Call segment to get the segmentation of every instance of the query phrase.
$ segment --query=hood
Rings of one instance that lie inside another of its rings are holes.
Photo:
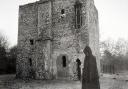
[[[88,56],[91,56],[92,54],[91,48],[88,46],[87,45],[83,51],[85,54],[86,56],[87,54],[88,52]]]

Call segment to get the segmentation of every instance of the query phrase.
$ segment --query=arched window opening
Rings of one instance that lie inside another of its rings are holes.
[[[62,56],[63,67],[66,67],[66,56]]]
[[[32,60],[33,59],[29,58],[29,63],[31,67],[32,65]]]
[[[77,1],[74,6],[75,10],[75,28],[78,29],[82,26],[82,4],[78,1]]]

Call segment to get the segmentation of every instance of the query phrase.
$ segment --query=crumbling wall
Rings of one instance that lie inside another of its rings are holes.
[[[98,18],[98,14],[96,9],[93,3],[93,0],[79,0],[79,1],[82,5],[82,26],[76,30],[75,25],[75,10],[74,6],[76,2],[75,0],[53,0],[52,2],[49,0],[40,0],[40,1],[22,6],[20,6],[19,11],[19,22],[18,43],[18,47],[19,53],[18,51],[17,66],[17,74],[21,77],[27,77],[31,76],[30,72],[33,71],[36,79],[50,79],[54,78],[57,79],[62,77],[62,79],[68,79],[77,80],[76,60],[80,58],[81,64],[81,70],[82,70],[85,54],[84,56],[83,50],[87,44],[91,46],[94,56],[95,54],[98,60],[99,54],[99,46],[98,48],[99,41],[99,37]],[[66,58],[66,67],[63,67],[63,56],[67,57]],[[30,59],[31,57],[32,64],[30,67]],[[30,40],[33,40],[32,45]]]
[[[37,78],[40,79],[51,79],[52,75],[52,71],[51,69],[52,65],[51,62],[52,64],[51,53],[52,55],[51,50],[51,42],[52,38],[51,25],[51,7],[52,9],[51,5],[51,2],[46,1],[44,2],[39,2],[38,5],[38,37],[37,46],[38,50],[36,50],[41,52],[39,54],[37,51],[37,55],[41,57],[36,60],[37,62],[37,67],[38,65],[37,70],[38,70],[37,73]],[[43,55],[45,56],[42,56]]]
[[[57,74],[56,62],[57,58],[58,57],[63,54],[66,54],[68,56],[69,64],[68,63],[69,69],[69,76],[67,78],[75,79],[76,77],[76,72],[75,74],[73,70],[75,63],[76,65],[76,59],[79,58],[82,62],[83,64],[84,56],[83,51],[84,47],[89,43],[87,24],[88,25],[86,18],[87,17],[86,8],[85,2],[81,0],[80,2],[83,4],[82,7],[82,12],[83,24],[81,28],[80,29],[76,29],[75,26],[75,10],[74,6],[76,1],[74,0],[55,0],[55,2],[53,2],[53,7],[52,16],[53,14],[52,21],[53,39],[53,51],[52,49],[53,55],[52,53],[53,65],[54,70],[53,74],[57,77],[59,77],[55,74]],[[62,18],[61,10],[63,9],[65,10],[65,14]],[[61,58],[60,60],[62,60]]]
[[[65,71],[65,72],[63,76],[67,76],[67,79],[69,79],[72,74],[73,76],[72,71],[71,67],[72,65],[71,63],[75,60],[75,56],[77,53],[75,47],[76,46],[75,41],[76,41],[75,34],[74,35],[75,31],[74,29],[73,31],[74,26],[73,21],[74,21],[73,17],[74,19],[74,9],[73,2],[70,1],[72,0],[55,0],[53,3],[53,9],[52,13],[53,17],[52,16],[53,20],[51,21],[53,21],[52,25],[53,29],[52,28],[53,32],[53,49],[52,53],[53,52],[52,58],[54,61],[53,60],[54,76],[55,74],[56,78],[61,77],[57,75],[59,71],[58,72],[57,66],[58,61],[60,61],[63,59],[59,56],[62,55],[67,55],[69,61],[67,65],[67,66],[69,69],[68,73],[65,73],[68,71]],[[65,16],[62,16],[61,11],[63,8]],[[63,64],[59,64],[61,68],[61,66]],[[66,75],[67,74],[69,75]]]
[[[32,38],[34,44],[36,42],[34,41],[37,37],[38,32],[37,31],[37,5],[35,4],[27,4],[29,5],[20,6],[19,9],[19,22],[18,37],[18,48],[17,63],[17,76],[20,77],[24,78],[25,77],[30,77],[29,74],[30,69],[31,71],[29,60],[30,58],[32,61],[32,65],[34,69],[36,66],[35,62],[36,64],[36,61],[34,59],[34,50],[35,46],[34,48],[35,45],[30,45],[30,41]]]

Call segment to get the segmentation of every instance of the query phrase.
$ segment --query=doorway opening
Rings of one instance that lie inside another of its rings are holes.
[[[81,79],[81,62],[79,58],[78,57],[76,61],[77,65],[77,76],[80,81]]]
[[[65,54],[60,54],[57,58],[56,62],[57,70],[57,79],[67,79],[69,76],[69,65],[68,67],[69,63],[68,56]]]

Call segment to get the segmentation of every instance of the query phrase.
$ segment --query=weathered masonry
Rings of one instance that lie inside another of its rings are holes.
[[[63,79],[78,80],[80,76],[78,68],[82,70],[84,57],[85,57],[83,50],[87,44],[88,45],[89,45],[97,59],[97,63],[99,68],[99,34],[98,13],[93,0],[41,0],[34,3],[30,3],[19,7],[19,19],[18,40],[18,45],[17,66],[17,77],[21,78],[32,77],[30,78],[41,79]]]

